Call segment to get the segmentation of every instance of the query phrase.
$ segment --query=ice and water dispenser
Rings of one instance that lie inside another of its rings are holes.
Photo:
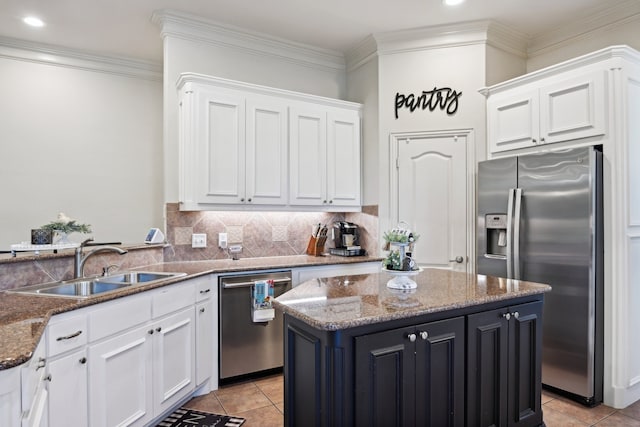
[[[486,243],[485,254],[489,256],[506,257],[507,241],[507,214],[486,214],[485,219]]]

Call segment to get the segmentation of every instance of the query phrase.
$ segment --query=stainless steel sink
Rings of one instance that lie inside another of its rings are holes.
[[[143,272],[133,271],[129,272],[119,273],[109,276],[102,277],[98,279],[102,282],[115,283],[125,283],[130,284],[151,282],[180,276],[186,274],[182,273],[149,272]]]
[[[107,276],[92,278],[84,278],[65,281],[42,284],[13,289],[7,291],[13,293],[23,293],[36,295],[52,296],[74,298],[89,298],[143,284],[158,283],[165,280],[186,275],[186,273],[152,272],[148,272],[130,271]]]
[[[112,283],[95,280],[81,280],[67,283],[55,284],[52,286],[33,290],[33,293],[58,296],[65,296],[79,298],[84,298],[97,295],[131,286],[129,283]]]

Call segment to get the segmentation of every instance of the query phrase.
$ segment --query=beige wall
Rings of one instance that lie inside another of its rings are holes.
[[[579,56],[604,48],[614,45],[627,45],[637,50],[640,50],[640,15],[635,15],[616,23],[605,26],[589,33],[570,39],[566,41],[557,43],[551,46],[531,51],[527,60],[527,72],[534,71]]]
[[[475,134],[476,148],[476,157],[484,156],[485,146],[485,98],[477,90],[485,85],[485,44],[472,45],[415,51],[382,55],[379,60],[380,113],[379,122],[379,178],[379,218],[381,231],[390,228],[389,199],[389,135],[398,132],[406,132],[463,129],[473,129]],[[412,112],[406,109],[399,110],[399,118],[395,118],[395,97],[397,92],[404,94],[419,93],[424,90],[430,90],[434,88],[449,87],[461,93],[457,112],[453,115],[448,115],[443,111],[416,110]]]
[[[7,250],[11,244],[30,240],[30,230],[54,220],[60,211],[82,222],[92,224],[95,241],[142,242],[149,227],[163,227],[162,174],[162,88],[159,80],[124,75],[117,71],[86,70],[94,64],[84,63],[80,66],[66,65],[60,54],[55,62],[50,63],[22,59],[31,53],[14,57],[4,56],[0,60],[0,200],[0,250]],[[70,237],[76,241],[84,236],[75,234]]]

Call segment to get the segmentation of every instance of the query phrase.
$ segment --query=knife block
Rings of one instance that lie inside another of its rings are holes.
[[[324,249],[325,244],[327,237],[323,236],[317,237],[311,236],[307,246],[306,253],[307,255],[318,256],[322,256]]]

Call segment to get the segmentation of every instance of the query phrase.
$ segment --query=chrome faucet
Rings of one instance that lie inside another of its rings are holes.
[[[126,254],[129,251],[113,246],[103,246],[93,250],[89,252],[83,256],[83,249],[89,242],[93,241],[93,238],[89,238],[82,242],[79,247],[75,248],[74,267],[74,278],[80,278],[84,277],[84,266],[87,259],[94,255],[98,253],[109,252],[116,252],[122,255]]]

